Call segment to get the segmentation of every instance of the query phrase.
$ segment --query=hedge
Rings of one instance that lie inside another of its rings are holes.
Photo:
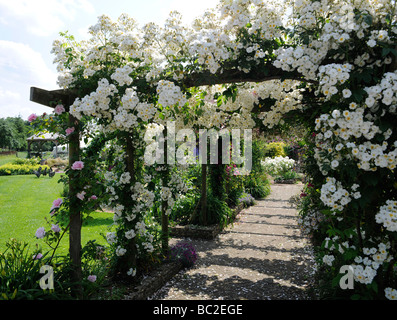
[[[17,164],[10,163],[0,166],[0,176],[11,175],[20,175],[33,174],[35,170],[37,171],[41,166],[43,171],[45,168],[50,169],[50,167],[46,165],[42,165],[36,164],[38,165],[24,164]]]

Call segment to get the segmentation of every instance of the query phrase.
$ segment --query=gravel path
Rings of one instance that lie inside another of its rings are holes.
[[[198,260],[192,268],[181,271],[161,289],[150,298],[157,300],[207,300],[211,299],[230,300],[246,299],[251,300],[305,300],[310,298],[305,290],[309,284],[312,273],[312,258],[309,244],[305,238],[301,237],[297,222],[297,212],[288,201],[292,196],[300,193],[303,184],[273,184],[271,193],[265,200],[258,200],[256,205],[242,211],[234,225],[226,229],[213,240],[189,240],[195,247],[198,253]],[[182,239],[172,239],[170,244],[174,244]]]

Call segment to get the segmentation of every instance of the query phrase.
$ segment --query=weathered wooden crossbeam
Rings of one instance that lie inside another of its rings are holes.
[[[186,87],[196,87],[209,85],[224,84],[243,83],[245,82],[258,83],[266,81],[280,79],[284,77],[286,79],[297,79],[297,77],[293,77],[270,65],[266,73],[260,71],[254,70],[247,73],[241,70],[233,69],[229,69],[225,70],[221,73],[212,74],[211,72],[207,71],[196,73],[191,74],[181,81],[182,85]]]
[[[54,108],[58,102],[62,101],[65,108],[67,108],[72,105],[77,96],[76,94],[69,90],[60,89],[56,90],[47,90],[35,87],[30,87],[30,101],[43,105]]]

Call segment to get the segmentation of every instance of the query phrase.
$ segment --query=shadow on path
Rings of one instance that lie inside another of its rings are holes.
[[[239,216],[237,222],[223,232],[214,240],[187,240],[195,246],[199,256],[196,265],[179,273],[151,298],[158,300],[214,299],[235,300],[243,299],[254,300],[304,300],[309,299],[306,289],[312,273],[311,266],[313,262],[308,242],[300,234],[297,224],[297,212],[288,202],[290,197],[299,193],[303,185],[272,185],[272,192],[267,199],[258,200],[256,205],[243,210]],[[172,244],[184,239],[172,239]]]

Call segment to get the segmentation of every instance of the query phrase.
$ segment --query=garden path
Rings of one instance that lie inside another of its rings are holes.
[[[189,239],[198,252],[198,259],[193,268],[182,270],[175,276],[162,288],[150,298],[156,300],[237,300],[241,299],[256,300],[306,300],[310,298],[306,290],[310,282],[313,272],[313,259],[308,241],[301,236],[297,221],[297,211],[289,201],[290,197],[300,194],[303,184],[273,184],[271,194],[265,199],[257,201],[256,205],[245,209],[240,213],[236,222],[220,234],[213,240],[203,240]],[[171,245],[182,239],[172,239]]]

